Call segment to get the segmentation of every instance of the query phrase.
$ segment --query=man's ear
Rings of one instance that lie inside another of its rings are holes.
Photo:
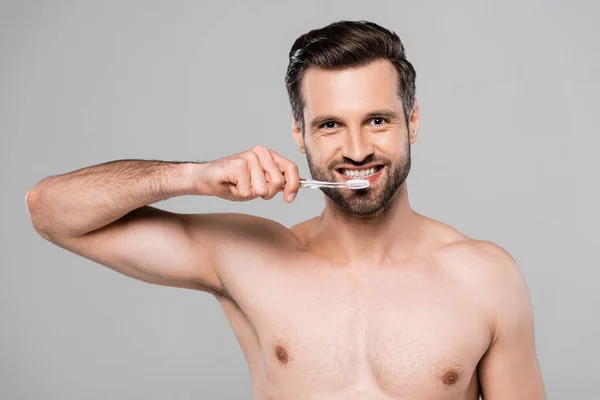
[[[409,117],[409,121],[408,125],[410,142],[411,144],[415,143],[417,138],[420,122],[419,107],[416,99],[415,98],[413,105],[411,113]]]
[[[293,122],[292,131],[293,137],[295,141],[298,146],[300,152],[304,154],[305,153],[304,140],[302,132],[302,129],[298,121],[294,118],[293,114],[292,113],[292,118]]]

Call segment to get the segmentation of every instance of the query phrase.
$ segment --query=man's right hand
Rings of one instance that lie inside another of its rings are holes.
[[[258,145],[252,149],[202,165],[200,171],[195,177],[195,185],[199,194],[204,195],[214,196],[233,201],[246,201],[258,198],[271,199],[280,191],[284,191],[284,198],[288,203],[293,201],[299,188],[299,177],[298,168],[296,164],[286,159],[274,151]]]

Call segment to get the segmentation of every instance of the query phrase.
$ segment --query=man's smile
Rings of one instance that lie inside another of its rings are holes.
[[[352,179],[364,179],[369,181],[371,185],[377,181],[381,176],[385,168],[385,166],[381,164],[370,164],[358,167],[354,166],[346,166],[338,167],[334,169],[335,173],[341,177],[345,181]]]

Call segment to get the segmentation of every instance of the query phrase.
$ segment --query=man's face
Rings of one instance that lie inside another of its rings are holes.
[[[309,168],[313,179],[329,181],[342,181],[352,179],[368,179],[371,187],[359,190],[322,188],[324,193],[347,212],[357,215],[371,215],[381,210],[401,187],[410,171],[410,146],[415,140],[419,119],[417,106],[407,124],[402,103],[397,94],[398,85],[397,74],[392,64],[387,61],[376,61],[364,67],[334,71],[308,69],[303,78],[302,93],[305,102],[304,115],[304,136],[296,123],[294,129],[294,136],[302,151],[306,153]]]

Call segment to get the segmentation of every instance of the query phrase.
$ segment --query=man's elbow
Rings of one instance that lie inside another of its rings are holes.
[[[51,241],[52,235],[51,231],[48,226],[44,222],[42,217],[43,213],[41,212],[42,206],[42,201],[41,199],[43,194],[41,189],[37,185],[26,193],[25,200],[26,206],[30,220],[34,229],[45,239]]]

